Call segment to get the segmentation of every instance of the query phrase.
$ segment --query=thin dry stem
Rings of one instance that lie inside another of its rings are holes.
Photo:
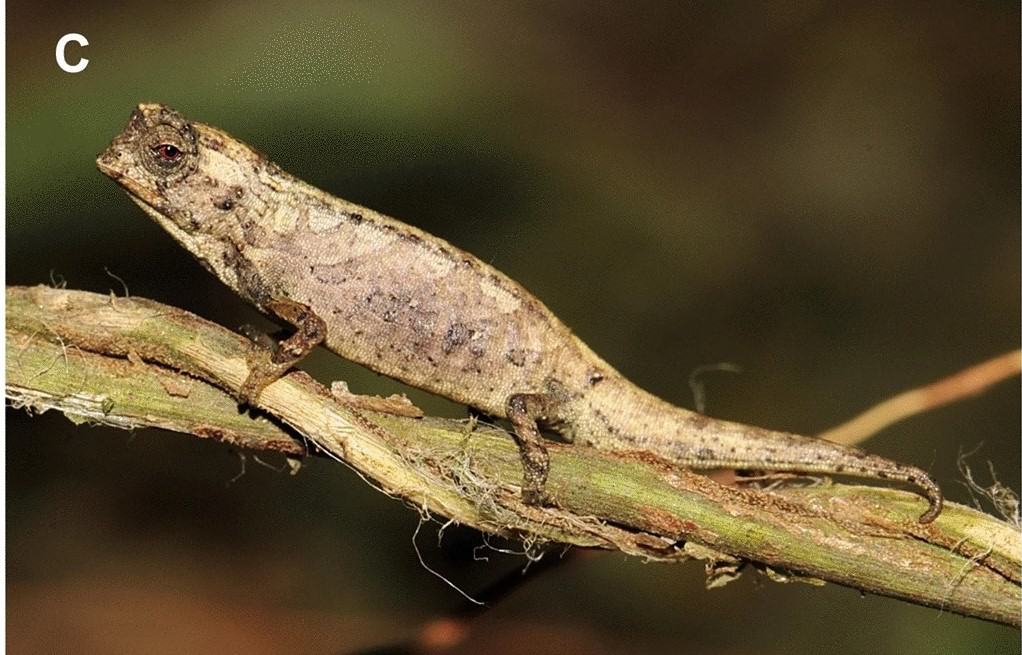
[[[852,446],[863,441],[889,426],[907,418],[982,393],[996,383],[1018,375],[1022,369],[1022,350],[1016,350],[996,357],[925,386],[906,391],[884,401],[844,423],[819,434],[821,439]]]

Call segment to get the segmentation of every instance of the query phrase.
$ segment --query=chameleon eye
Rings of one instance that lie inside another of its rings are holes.
[[[182,151],[177,147],[169,143],[162,143],[152,147],[153,152],[163,161],[169,163],[177,162],[183,155]]]
[[[182,179],[191,173],[194,167],[197,150],[196,135],[191,125],[165,122],[154,125],[144,125],[140,128],[141,132],[134,141],[137,159],[149,173],[166,182]]]

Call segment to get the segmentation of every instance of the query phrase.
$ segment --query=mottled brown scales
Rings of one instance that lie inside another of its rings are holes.
[[[672,405],[636,387],[594,353],[523,287],[487,264],[439,238],[378,213],[327,194],[283,172],[256,151],[217,128],[192,121],[162,104],[139,104],[126,128],[97,159],[99,169],[123,186],[133,199],[220,280],[261,309],[295,326],[298,330],[273,352],[253,351],[253,372],[242,393],[250,399],[321,342],[336,353],[385,375],[513,422],[525,472],[523,497],[541,503],[549,462],[536,423],[577,442],[609,450],[650,453],[688,467],[753,469],[810,473],[836,473],[906,482],[917,486],[931,502],[919,521],[930,522],[940,513],[943,495],[924,471],[829,442],[708,418]]]

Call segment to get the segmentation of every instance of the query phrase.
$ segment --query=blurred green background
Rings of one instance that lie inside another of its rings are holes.
[[[268,324],[208,274],[94,168],[94,160],[140,101],[161,101],[250,142],[291,172],[323,188],[436,233],[522,281],[610,362],[650,391],[691,407],[686,377],[696,366],[727,360],[745,372],[707,376],[708,414],[803,433],[819,432],[896,392],[943,376],[1019,345],[1019,9],[1017,3],[549,3],[269,2],[81,3],[21,0],[7,4],[7,284],[65,282],[74,289],[122,290],[106,269],[126,280],[132,294],[178,305],[228,326]],[[7,410],[7,635],[10,653],[346,652],[407,640],[428,619],[461,606],[461,597],[420,566],[410,543],[418,513],[370,489],[346,468],[314,460],[295,477],[246,461],[224,445],[171,434],[76,427],[56,414],[32,418]],[[613,554],[576,559],[534,580],[482,617],[462,653],[799,653],[1013,653],[1020,647],[1016,631],[839,588],[772,584],[751,573],[720,591],[704,591],[702,565],[647,565]],[[1019,489],[1020,389],[1016,379],[984,395],[892,427],[866,445],[873,451],[930,469],[954,501],[969,502],[954,461],[960,451],[982,446],[971,462],[981,471],[990,459],[1003,483]],[[470,592],[525,563],[519,556],[472,560],[479,533],[449,530],[438,547],[433,525],[418,536],[426,561]],[[344,379],[358,392],[391,393],[401,387],[321,352],[306,367],[322,380]],[[85,34],[90,66],[75,76],[56,68],[53,46],[68,31]],[[412,392],[412,399],[431,412],[461,417],[464,409]]]

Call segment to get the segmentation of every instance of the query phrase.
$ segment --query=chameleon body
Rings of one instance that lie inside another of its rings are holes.
[[[189,120],[162,104],[141,104],[133,113],[127,127],[96,160],[100,170],[123,186],[131,198],[224,283],[265,312],[291,323],[298,330],[275,351],[252,359],[254,371],[242,393],[250,399],[320,342],[336,353],[380,373],[512,422],[524,466],[523,496],[529,502],[541,502],[549,462],[538,427],[554,430],[570,441],[608,450],[649,453],[691,469],[724,468],[835,474],[900,481],[916,486],[930,503],[920,522],[931,522],[942,509],[942,491],[924,471],[851,448],[816,439],[714,419],[672,405],[635,386],[592,351],[527,290],[494,268],[439,238],[371,210],[334,197],[280,170],[264,156],[217,128]]]

